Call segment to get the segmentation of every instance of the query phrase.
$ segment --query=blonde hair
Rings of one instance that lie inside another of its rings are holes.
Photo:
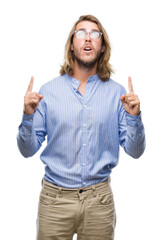
[[[65,73],[71,76],[74,74],[74,57],[73,53],[71,49],[71,45],[73,41],[74,32],[76,29],[77,24],[83,21],[89,21],[97,24],[98,27],[100,32],[102,32],[102,46],[106,47],[105,48],[104,52],[101,55],[98,61],[97,68],[97,73],[102,81],[106,81],[109,80],[111,73],[113,73],[113,70],[109,62],[111,53],[111,48],[108,36],[105,30],[99,20],[95,17],[91,15],[84,15],[79,18],[79,19],[74,25],[70,33],[65,46],[65,50],[64,63],[61,67],[60,72],[61,75],[64,75]]]

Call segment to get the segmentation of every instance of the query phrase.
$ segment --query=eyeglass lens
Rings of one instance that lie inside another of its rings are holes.
[[[80,30],[76,32],[76,37],[80,39],[82,39],[86,38],[87,33],[88,34],[87,32],[83,30]],[[97,31],[93,31],[88,33],[91,33],[90,34],[91,39],[98,39],[100,37],[100,33]]]

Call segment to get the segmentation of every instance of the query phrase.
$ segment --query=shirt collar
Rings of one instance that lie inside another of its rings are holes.
[[[77,79],[71,76],[67,75],[68,77],[69,82],[71,83],[74,89],[78,89],[80,84],[80,81]],[[96,81],[100,79],[99,78],[98,74],[96,74],[90,77],[89,78],[87,83],[90,82]]]

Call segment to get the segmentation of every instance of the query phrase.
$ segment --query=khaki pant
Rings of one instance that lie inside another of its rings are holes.
[[[113,197],[112,191],[110,185],[110,179],[106,181],[89,187],[77,189],[71,189],[61,188],[54,185],[44,180],[43,181],[43,185],[40,196],[38,215],[37,224],[37,240],[72,240],[74,233],[77,233],[77,240],[114,240],[114,231],[116,219]]]

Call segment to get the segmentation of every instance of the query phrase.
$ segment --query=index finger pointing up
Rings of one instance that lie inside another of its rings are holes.
[[[34,81],[34,77],[32,75],[30,82],[28,86],[26,94],[27,93],[28,93],[32,92]]]
[[[128,78],[128,83],[129,93],[134,93],[132,82],[130,75]]]

